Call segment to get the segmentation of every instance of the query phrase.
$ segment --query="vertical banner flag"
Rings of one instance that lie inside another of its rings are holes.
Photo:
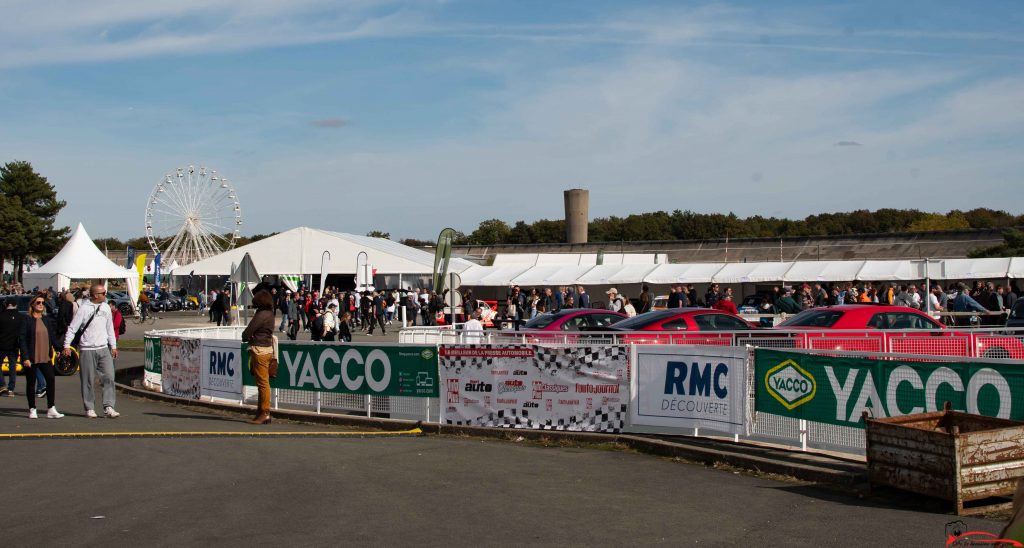
[[[644,431],[644,426],[667,428],[699,428],[734,434],[748,435],[751,421],[748,412],[748,354],[746,348],[709,346],[669,345],[634,345],[636,360],[631,395],[630,417],[633,430]]]
[[[446,389],[446,399],[441,401],[443,421],[448,424],[457,425],[574,431],[621,432],[625,426],[628,402],[628,351],[626,346],[601,346],[551,347],[527,345],[492,346],[472,345],[442,345],[439,350],[440,358],[441,382]]]
[[[136,267],[138,271],[139,275],[139,287],[140,293],[143,289],[144,285],[144,278],[146,266],[146,262],[147,254],[143,253],[136,256]]]
[[[135,259],[136,252],[135,248],[131,246],[127,246],[126,255],[126,261],[125,268],[130,269]]]
[[[161,253],[157,252],[155,256],[154,263],[155,278],[154,279],[154,296],[158,298],[160,293],[161,275]]]
[[[451,255],[452,242],[455,232],[453,228],[445,228],[440,232],[436,247],[432,283],[432,289],[440,295],[444,288],[445,278],[448,272]]]

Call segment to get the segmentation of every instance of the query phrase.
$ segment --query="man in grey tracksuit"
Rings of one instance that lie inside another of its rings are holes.
[[[114,361],[118,355],[115,332],[110,307],[106,305],[106,290],[103,284],[94,284],[90,290],[90,299],[81,305],[72,320],[65,337],[63,355],[70,356],[70,346],[79,328],[86,327],[79,343],[81,388],[84,407],[88,418],[97,418],[94,408],[95,398],[93,385],[98,374],[103,386],[103,399],[104,415],[109,418],[116,418],[120,414],[115,410]]]

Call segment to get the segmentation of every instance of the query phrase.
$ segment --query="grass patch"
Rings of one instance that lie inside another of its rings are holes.
[[[143,349],[145,340],[140,339],[123,339],[118,342],[118,349]]]

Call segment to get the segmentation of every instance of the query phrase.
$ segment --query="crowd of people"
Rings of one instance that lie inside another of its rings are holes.
[[[3,299],[3,309],[0,313],[0,359],[8,365],[6,377],[0,375],[0,397],[16,397],[18,365],[25,370],[26,395],[30,419],[37,419],[36,398],[47,399],[47,418],[56,419],[64,417],[55,406],[55,360],[72,360],[72,347],[78,352],[82,399],[86,417],[96,419],[94,384],[102,384],[102,401],[104,416],[114,419],[121,414],[115,410],[116,394],[114,386],[114,360],[118,357],[117,341],[126,329],[126,322],[115,303],[106,299],[107,290],[103,284],[95,284],[88,288],[71,289],[57,293],[50,288],[30,295],[27,314],[18,311],[16,294],[10,294]]]

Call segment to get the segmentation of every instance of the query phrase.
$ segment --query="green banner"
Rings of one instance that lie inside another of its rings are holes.
[[[144,337],[145,359],[145,370],[152,373],[160,374],[162,371],[162,366],[161,361],[162,357],[161,346],[161,339],[158,337]]]
[[[437,347],[404,345],[380,346],[333,344],[308,344],[280,343],[278,376],[270,381],[271,387],[275,388],[352,394],[418,397],[435,397],[439,396]],[[243,344],[243,383],[248,386],[256,386],[248,367],[249,357],[248,346]]]
[[[756,349],[755,357],[756,411],[825,423],[863,428],[862,412],[868,410],[871,416],[878,418],[937,411],[948,401],[954,410],[1024,421],[1024,366],[1017,364],[1010,365],[972,362],[926,362],[826,356],[762,349]]]

